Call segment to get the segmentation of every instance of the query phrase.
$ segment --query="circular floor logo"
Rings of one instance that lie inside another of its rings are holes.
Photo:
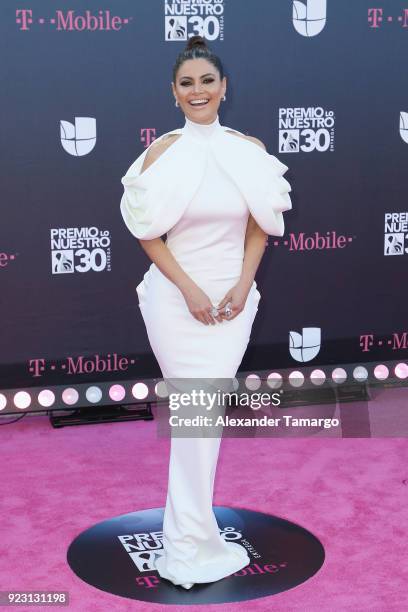
[[[245,568],[216,582],[194,585],[189,591],[162,578],[154,566],[155,559],[162,554],[162,531],[164,508],[158,508],[129,513],[99,523],[80,534],[69,546],[67,557],[68,563],[77,576],[94,587],[116,595],[135,600],[172,604],[199,604],[222,603],[255,599],[279,593],[299,585],[315,574],[323,564],[325,556],[323,546],[314,535],[302,527],[279,517],[243,509],[213,506],[221,536],[227,541],[233,541],[246,548],[251,561]]]

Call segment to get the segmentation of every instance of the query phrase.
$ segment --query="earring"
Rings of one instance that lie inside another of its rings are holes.
[[[178,107],[179,105],[177,99],[175,101],[175,106]]]
[[[222,101],[226,101],[226,96],[224,95],[222,99]]]

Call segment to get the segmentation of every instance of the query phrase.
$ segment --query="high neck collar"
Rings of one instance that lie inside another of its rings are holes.
[[[185,115],[185,124],[183,128],[184,132],[189,134],[195,138],[202,141],[208,140],[221,126],[219,120],[218,113],[214,121],[208,124],[204,124],[195,122],[191,120]]]

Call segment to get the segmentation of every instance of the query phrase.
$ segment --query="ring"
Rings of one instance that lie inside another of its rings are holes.
[[[210,312],[211,315],[215,317],[218,316],[219,312],[217,308],[213,307],[212,308]]]
[[[226,306],[225,307],[225,313],[227,317],[231,316],[232,313],[231,302],[228,302]]]

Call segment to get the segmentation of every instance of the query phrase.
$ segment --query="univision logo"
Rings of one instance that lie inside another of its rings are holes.
[[[67,153],[74,156],[83,156],[89,153],[94,148],[96,141],[96,119],[89,117],[75,117],[75,124],[62,120],[60,122],[60,138],[62,146]]]
[[[326,23],[326,0],[307,0],[304,2],[297,0],[293,0],[293,25],[297,32],[303,36],[310,37],[317,35],[322,31]]]
[[[296,361],[304,363],[310,361],[319,354],[321,343],[321,329],[316,327],[304,327],[301,334],[295,331],[289,331],[289,348],[290,354]]]
[[[403,111],[401,111],[400,116],[400,135],[404,142],[408,144],[408,113]]]

